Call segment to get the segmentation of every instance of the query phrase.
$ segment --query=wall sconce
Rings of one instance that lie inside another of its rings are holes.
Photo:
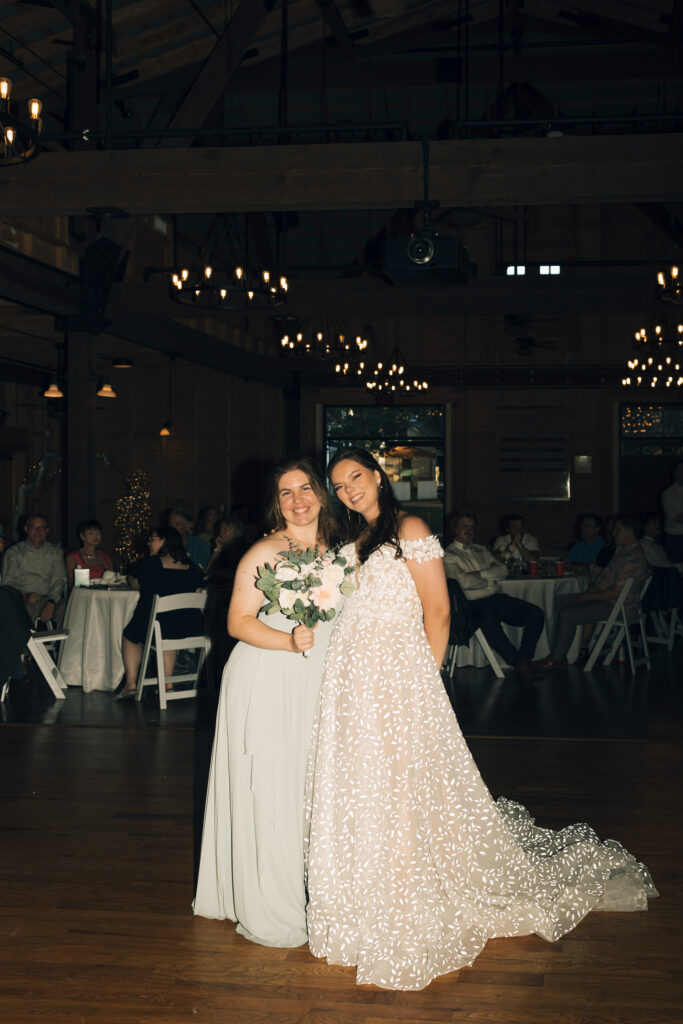
[[[574,474],[592,474],[592,455],[576,455],[574,458]]]

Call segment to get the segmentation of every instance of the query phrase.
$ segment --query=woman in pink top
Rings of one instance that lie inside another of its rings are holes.
[[[90,569],[90,579],[100,579],[104,572],[113,568],[110,556],[98,547],[101,541],[102,533],[101,524],[95,519],[89,519],[78,524],[77,533],[81,541],[81,547],[66,554],[66,563],[67,581],[69,590],[73,588],[74,582],[74,571],[76,567]]]

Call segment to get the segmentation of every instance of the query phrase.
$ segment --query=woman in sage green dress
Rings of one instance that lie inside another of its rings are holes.
[[[314,464],[305,458],[278,462],[272,473],[268,510],[272,532],[252,546],[239,563],[228,615],[228,632],[239,641],[225,666],[218,709],[206,804],[194,913],[199,916],[237,921],[237,930],[250,940],[269,946],[298,946],[307,942],[303,864],[304,796],[306,761],[313,720],[317,709],[323,662],[333,622],[318,622],[314,629],[295,624],[280,612],[264,615],[268,602],[256,585],[259,566],[276,563],[289,548],[331,547],[336,539],[336,525],[330,510],[330,496]]]

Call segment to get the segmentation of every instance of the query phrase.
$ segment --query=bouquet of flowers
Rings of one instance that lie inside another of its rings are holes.
[[[353,566],[333,549],[320,552],[318,547],[304,549],[296,548],[292,543],[289,550],[277,553],[283,557],[272,565],[267,563],[259,567],[256,586],[270,600],[265,609],[266,615],[280,612],[287,618],[311,628],[319,621],[331,621],[335,616],[340,593],[346,595],[354,591],[354,583],[349,577],[353,572]]]

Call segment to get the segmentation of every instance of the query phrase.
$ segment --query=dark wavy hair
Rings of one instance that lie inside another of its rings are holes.
[[[175,528],[168,526],[160,526],[152,529],[151,534],[156,534],[164,543],[157,553],[160,557],[166,555],[170,557],[175,561],[186,565],[190,563],[190,559],[185,549],[181,535]]]
[[[389,479],[386,473],[371,453],[361,448],[347,448],[338,450],[328,464],[327,473],[330,480],[332,471],[341,461],[350,460],[371,471],[377,471],[380,476],[378,499],[379,509],[379,516],[371,525],[358,513],[346,507],[349,539],[355,541],[359,539],[358,554],[359,563],[363,564],[375,550],[388,543],[396,548],[396,558],[403,557],[398,532],[398,524],[401,507],[395,496]]]
[[[285,473],[298,470],[305,474],[321,506],[318,523],[318,533],[326,547],[331,547],[339,541],[340,537],[339,527],[332,510],[331,496],[325,484],[323,476],[313,460],[307,457],[294,457],[279,459],[271,469],[266,492],[266,509],[265,514],[267,526],[272,530],[283,530],[287,526],[281,511],[278,492],[278,485],[281,478]]]

